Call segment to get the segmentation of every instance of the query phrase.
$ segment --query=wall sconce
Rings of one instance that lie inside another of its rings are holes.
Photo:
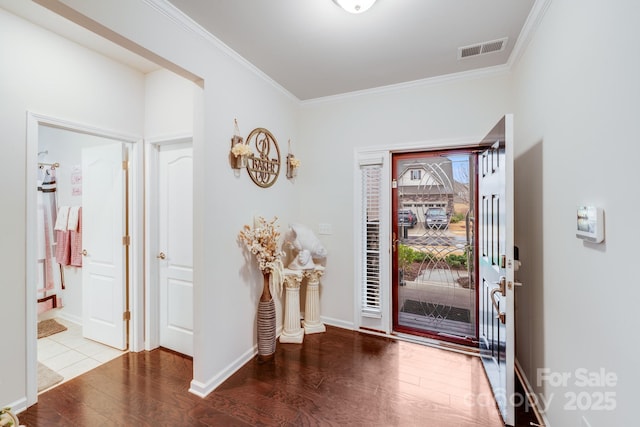
[[[249,145],[244,143],[243,139],[240,135],[237,119],[234,119],[234,134],[231,139],[231,143],[230,162],[232,168],[238,170],[247,167],[247,159],[252,156],[252,151]]]
[[[291,142],[289,139],[288,144],[288,153],[286,159],[286,176],[288,179],[292,179],[296,177],[298,168],[300,165],[300,160],[295,157],[293,153],[291,153]]]
[[[287,178],[290,179],[295,178],[297,175],[297,170],[300,165],[300,160],[296,158],[293,154],[289,153],[287,156],[287,172],[286,170]]]

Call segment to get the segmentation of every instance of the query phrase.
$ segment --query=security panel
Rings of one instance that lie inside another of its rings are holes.
[[[603,212],[602,208],[591,206],[578,206],[577,211],[577,223],[576,236],[586,241],[594,243],[601,243],[604,239],[604,227]]]

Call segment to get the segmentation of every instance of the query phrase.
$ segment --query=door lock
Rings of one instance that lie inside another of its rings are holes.
[[[499,261],[499,266],[502,270],[503,269],[507,267],[506,256],[504,254],[500,256]]]

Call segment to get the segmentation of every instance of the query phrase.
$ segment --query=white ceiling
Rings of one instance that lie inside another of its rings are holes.
[[[345,12],[329,0],[153,0],[185,14],[193,21],[299,99],[306,100],[410,82],[506,64],[536,0],[378,0],[369,11],[356,15]],[[145,73],[152,71],[158,66],[82,28],[30,1],[0,0],[0,6],[41,26],[129,65]],[[458,60],[458,48],[505,38],[509,39],[503,51]]]
[[[371,9],[361,14],[351,14],[342,10],[331,0],[168,0],[206,30],[301,100],[310,99],[391,85],[499,65],[506,64],[535,0],[378,0]],[[505,51],[458,60],[458,48],[508,37]]]

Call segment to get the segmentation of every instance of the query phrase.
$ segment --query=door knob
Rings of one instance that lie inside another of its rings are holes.
[[[88,253],[86,249],[83,249],[81,253],[83,256],[87,256]]]
[[[157,256],[158,259],[160,259],[164,260],[166,257],[166,255],[162,252],[160,252]]]

